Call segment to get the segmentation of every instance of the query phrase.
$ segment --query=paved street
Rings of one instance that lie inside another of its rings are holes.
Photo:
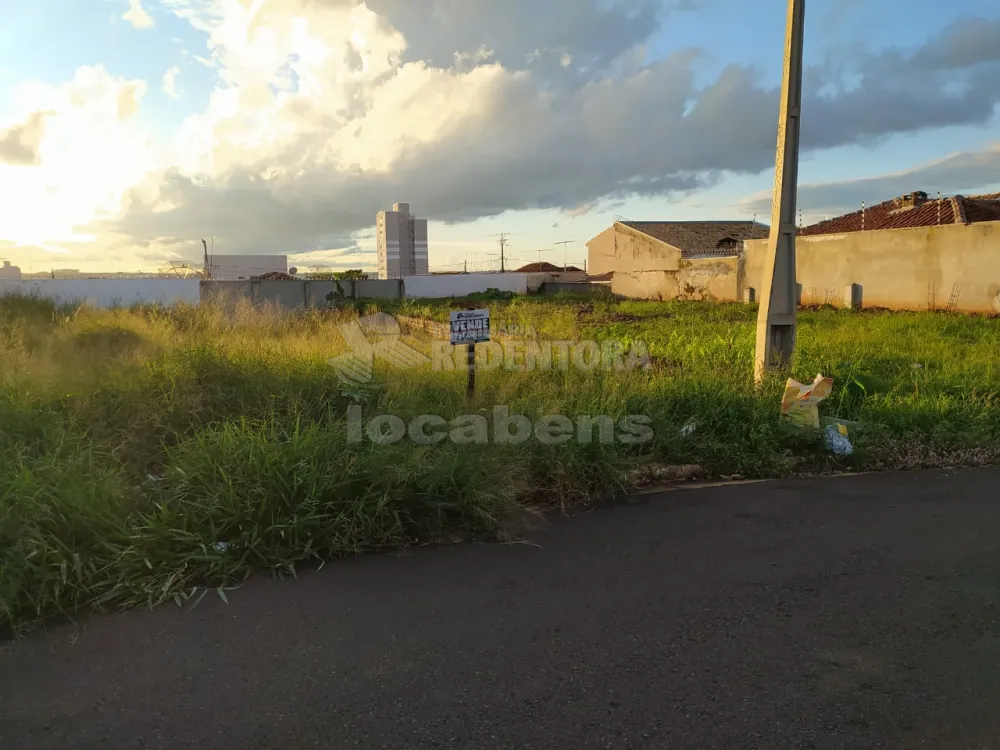
[[[78,631],[63,625],[23,641],[0,643],[0,748],[283,748],[924,748],[1000,748],[1000,470],[876,475],[740,485],[670,492],[564,519],[531,534],[531,544],[458,546],[338,563],[291,581],[254,580],[222,602],[212,594],[191,613],[174,607],[85,619]]]

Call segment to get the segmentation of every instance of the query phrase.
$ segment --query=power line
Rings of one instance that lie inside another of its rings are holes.
[[[568,244],[573,244],[576,242],[572,240],[567,240],[553,243],[556,245],[562,245],[564,250],[564,272],[566,272],[568,268],[568,263],[567,248]]]
[[[500,251],[501,274],[505,272],[505,253],[508,243],[508,234],[503,232],[498,235],[498,243]]]

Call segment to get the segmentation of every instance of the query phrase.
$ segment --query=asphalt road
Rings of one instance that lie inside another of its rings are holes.
[[[1000,470],[787,481],[672,492],[644,498],[643,504],[608,508],[555,522],[531,535],[531,544],[457,546],[334,564],[294,581],[255,580],[223,601],[209,596],[192,613],[173,607],[96,618],[0,646],[0,748],[48,748],[570,748],[1000,748]]]

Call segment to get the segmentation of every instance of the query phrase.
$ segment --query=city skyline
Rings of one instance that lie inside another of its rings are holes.
[[[427,0],[382,0],[326,6],[303,0],[141,0],[67,0],[57,9],[43,4],[0,10],[0,48],[7,62],[0,74],[0,197],[7,208],[0,220],[0,255],[30,273],[56,268],[154,270],[177,258],[197,262],[201,237],[215,235],[218,253],[286,253],[298,267],[377,269],[375,212],[404,196],[428,218],[431,271],[495,266],[496,236],[506,232],[513,264],[537,261],[537,252],[569,239],[568,263],[581,265],[587,243],[618,215],[638,220],[747,220],[769,216],[784,6],[777,2],[752,10],[736,0],[624,0],[618,3],[516,0],[500,9],[482,0],[444,7]],[[800,204],[806,224],[916,190],[945,194],[997,192],[1000,169],[1000,14],[991,0],[945,6],[914,0],[906,11],[874,0],[813,0],[808,7]]]

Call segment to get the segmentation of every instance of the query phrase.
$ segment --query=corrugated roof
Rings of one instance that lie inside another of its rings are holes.
[[[963,224],[985,221],[1000,221],[1000,200],[992,195],[967,198],[960,195],[938,199],[929,199],[925,193],[918,191],[906,196],[901,196],[860,210],[811,225],[799,230],[799,235],[837,234],[851,232],[925,227],[929,226]]]
[[[731,244],[741,243],[746,240],[767,238],[771,229],[766,225],[751,221],[685,221],[671,222],[627,221],[622,224],[679,249],[686,254],[715,253]]]

